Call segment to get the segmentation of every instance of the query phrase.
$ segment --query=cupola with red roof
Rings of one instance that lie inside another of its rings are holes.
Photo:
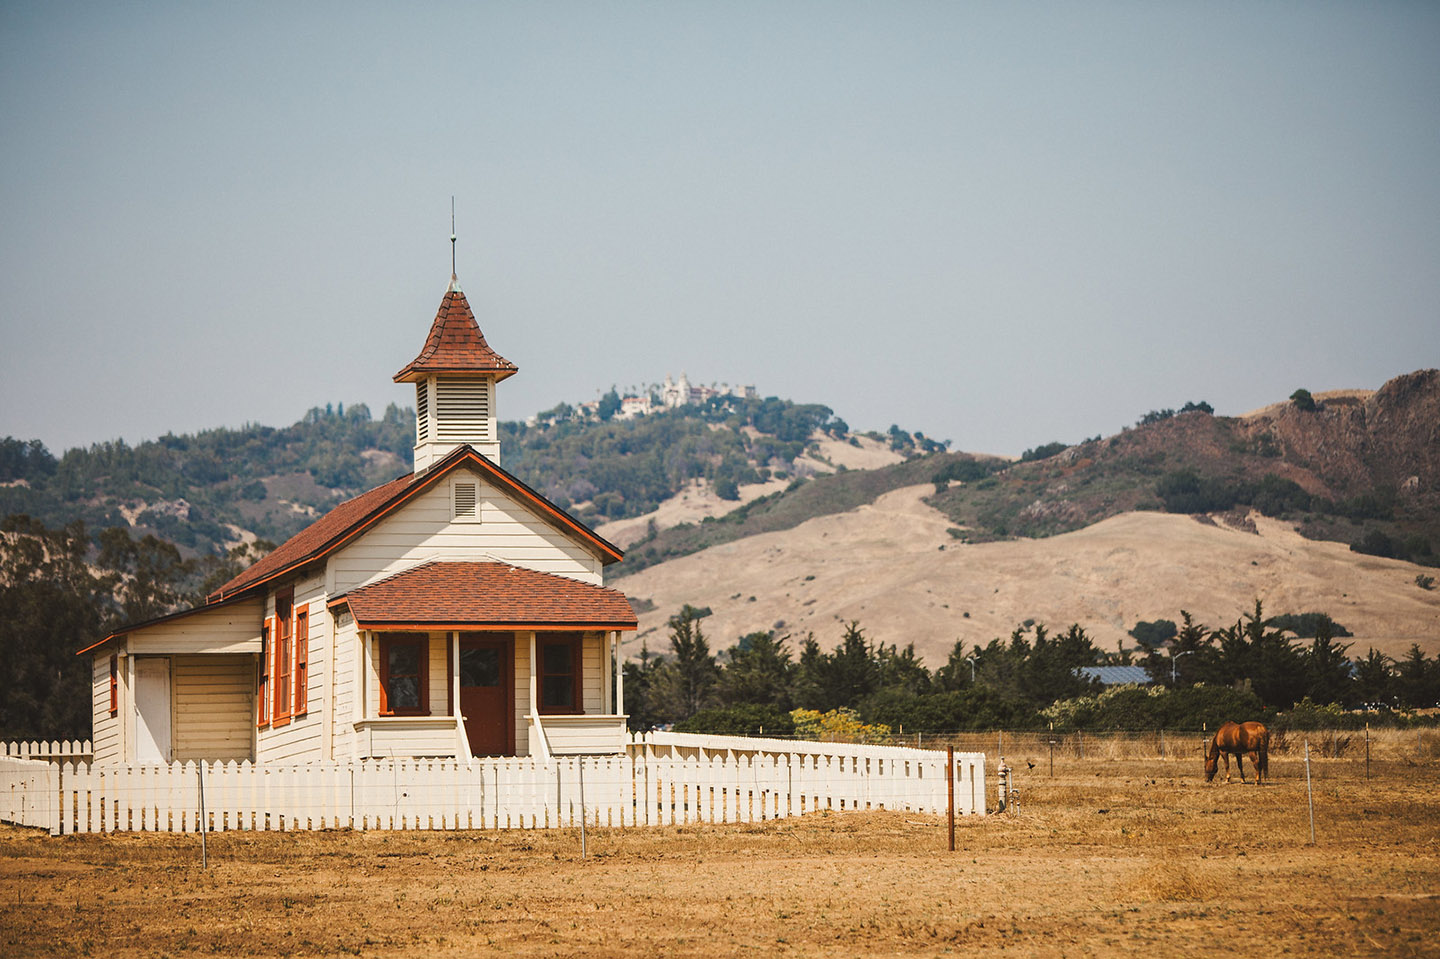
[[[395,382],[416,384],[416,443],[414,449],[414,469],[418,475],[462,445],[468,445],[498,465],[501,457],[495,403],[496,383],[519,371],[517,367],[489,347],[454,274],[420,354],[393,377]]]

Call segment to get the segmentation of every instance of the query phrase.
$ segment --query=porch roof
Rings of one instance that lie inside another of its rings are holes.
[[[463,562],[431,561],[335,598],[330,606],[347,606],[361,629],[490,629],[635,630],[639,622],[624,595],[619,591],[500,562]]]

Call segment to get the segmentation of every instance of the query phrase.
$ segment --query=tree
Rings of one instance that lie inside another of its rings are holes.
[[[936,671],[933,682],[936,689],[943,692],[955,692],[971,686],[972,672],[974,668],[972,660],[966,655],[963,641],[956,640],[945,665]]]
[[[1311,393],[1303,387],[1294,391],[1289,398],[1296,408],[1303,412],[1312,412],[1317,409],[1317,405]]]
[[[1352,680],[1350,660],[1345,656],[1350,644],[1335,644],[1329,627],[1321,623],[1305,656],[1304,670],[1306,683],[1305,694],[1313,703],[1355,705],[1355,685]]]
[[[74,654],[101,639],[115,623],[110,597],[118,578],[93,572],[85,560],[90,544],[83,523],[74,522],[59,530],[51,530],[25,516],[10,516],[0,526],[0,658],[5,662],[6,680],[0,684],[0,739],[87,738],[91,723],[91,660]]]
[[[637,661],[626,661],[623,667],[625,704],[628,715],[627,728],[633,731],[646,731],[652,729],[661,721],[653,702],[654,696],[653,687],[660,661],[651,655],[646,644],[642,641],[642,648]]]
[[[1405,657],[1398,661],[1395,668],[1395,685],[1398,691],[1401,705],[1411,708],[1430,708],[1440,703],[1440,659],[1429,661],[1417,644],[1412,644]]]
[[[898,690],[909,695],[920,695],[930,691],[932,680],[928,670],[916,655],[913,642],[901,652],[894,643],[887,648],[883,643],[876,648],[876,662],[878,669],[878,687],[884,690]]]
[[[608,423],[621,408],[622,403],[616,389],[613,385],[612,388],[600,398],[597,411],[599,418]]]
[[[182,559],[175,545],[148,534],[140,540],[133,540],[124,528],[113,527],[100,531],[98,565],[114,570],[123,576],[116,590],[121,603],[121,619],[128,624],[144,622],[172,612],[181,605],[184,598],[177,585],[188,577],[195,564]]]
[[[796,707],[810,709],[820,709],[826,700],[824,687],[826,669],[828,658],[823,652],[813,634],[809,633],[802,642],[800,654],[792,674],[791,701]]]
[[[669,618],[671,654],[673,658],[659,666],[650,686],[658,714],[672,722],[690,717],[711,704],[719,671],[699,623],[704,614],[686,603],[679,613]]]
[[[1233,684],[1249,683],[1266,706],[1289,708],[1305,694],[1304,658],[1284,631],[1271,628],[1264,616],[1262,603],[1257,597],[1253,612],[1244,615],[1232,626],[1212,633],[1212,639],[1219,641],[1218,665],[1225,682]]]
[[[861,701],[879,688],[879,665],[872,656],[871,647],[857,621],[847,624],[839,647],[826,660],[822,673],[822,686],[825,702],[824,711],[845,707],[854,708]]]
[[[794,668],[784,640],[776,638],[773,632],[754,632],[742,637],[738,643],[727,652],[728,662],[720,673],[718,684],[718,697],[722,703],[732,706],[746,704],[777,706],[787,711],[792,708],[790,690]]]
[[[1152,622],[1140,621],[1129,631],[1129,635],[1147,650],[1160,646],[1175,637],[1177,630],[1176,624],[1172,620],[1162,619]]]
[[[1036,707],[1047,705],[1056,700],[1081,695],[1092,687],[1091,681],[1081,678],[1077,671],[1079,667],[1095,665],[1099,653],[1082,627],[1073,623],[1066,632],[1053,639],[1049,638],[1048,633],[1043,624],[1036,624],[1034,644],[1024,662],[1022,688],[1026,701]]]
[[[1357,661],[1355,665],[1354,675],[1356,698],[1359,703],[1366,705],[1383,705],[1389,707],[1397,706],[1392,660],[1371,647],[1365,657]]]

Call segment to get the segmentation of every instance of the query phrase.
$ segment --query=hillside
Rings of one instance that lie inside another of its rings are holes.
[[[93,533],[119,527],[138,539],[149,534],[176,545],[185,557],[214,559],[248,543],[251,560],[300,530],[339,502],[409,471],[414,438],[413,411],[391,405],[377,421],[363,404],[312,409],[301,421],[283,429],[257,425],[162,438],[132,446],[118,441],[52,455],[39,440],[0,439],[0,517],[24,514],[54,529],[79,519]],[[740,489],[783,484],[834,466],[806,456],[823,442],[877,446],[877,440],[852,437],[827,407],[778,400],[720,397],[711,402],[626,421],[590,420],[564,404],[540,416],[535,424],[501,423],[506,468],[590,525],[643,515],[699,483],[721,503],[741,503]],[[935,444],[903,433],[889,441],[894,459]]]
[[[1203,517],[1146,512],[1126,512],[1083,529],[1046,538],[961,544],[947,532],[950,520],[925,502],[930,486],[899,488],[853,510],[812,519],[792,529],[746,537],[637,572],[618,584],[643,608],[640,631],[626,645],[627,654],[666,648],[665,619],[685,603],[713,610],[702,623],[714,649],[723,649],[748,632],[773,630],[799,639],[812,630],[826,649],[838,642],[844,622],[859,621],[873,641],[914,646],[931,669],[943,665],[955,641],[983,645],[1031,618],[1057,628],[1080,622],[1104,651],[1136,645],[1125,633],[1139,621],[1178,620],[1182,607],[1211,628],[1230,624],[1259,597],[1271,613],[1323,610],[1354,632],[1352,655],[1363,655],[1369,646],[1396,657],[1417,641],[1429,656],[1440,651],[1440,592],[1418,588],[1414,564],[1355,553],[1342,544],[1305,539],[1286,522],[1253,515],[1253,531]]]
[[[1352,652],[1360,656],[1370,646],[1395,657],[1417,642],[1430,653],[1440,651],[1440,593],[1419,586],[1440,542],[1440,373],[1430,370],[1398,377],[1377,390],[1319,394],[1315,410],[1287,400],[1242,417],[1218,417],[1202,411],[1151,413],[1132,429],[1070,447],[1055,444],[1030,461],[1004,464],[948,453],[915,458],[865,473],[824,476],[711,520],[656,530],[629,553],[619,584],[645,611],[635,642],[663,648],[664,619],[685,602],[713,610],[706,628],[721,649],[748,631],[770,630],[799,637],[812,630],[827,648],[838,640],[842,623],[858,619],[877,642],[914,644],[932,667],[941,664],[956,639],[983,644],[1031,618],[1057,627],[1079,621],[1106,651],[1133,643],[1125,633],[1141,620],[1178,619],[1182,607],[1212,627],[1232,623],[1258,596],[1272,613],[1324,610],[1355,633]]]
[[[730,396],[630,420],[597,420],[563,404],[525,424],[502,423],[506,468],[627,550],[627,560],[610,571],[612,582],[655,607],[649,626],[685,601],[717,609],[715,624],[824,631],[824,624],[860,617],[886,641],[948,646],[964,626],[992,638],[1026,619],[1078,621],[1116,639],[1138,619],[1176,616],[1183,605],[1213,624],[1231,618],[1255,596],[1336,615],[1354,597],[1365,634],[1388,648],[1430,625],[1413,565],[1396,597],[1372,608],[1368,596],[1389,596],[1379,581],[1346,587],[1342,567],[1373,568],[1363,554],[1435,566],[1440,538],[1440,372],[1428,369],[1396,378],[1375,391],[1351,390],[1283,401],[1241,417],[1214,417],[1204,403],[1146,414],[1134,428],[1074,445],[1044,444],[1016,462],[949,451],[917,433],[854,434],[823,405]],[[195,580],[258,556],[343,499],[408,470],[412,413],[393,405],[376,421],[364,406],[317,409],[289,428],[220,429],[137,444],[106,443],[53,458],[38,441],[0,440],[0,516],[25,513],[54,529],[80,518],[96,538],[107,527],[161,539],[206,562],[168,568]],[[754,569],[818,564],[801,547],[821,519],[844,524],[845,556],[856,567],[825,592],[819,568],[802,595],[754,586],[685,595],[686,569],[703,565],[710,581],[743,583]],[[1096,541],[1100,529],[1136,539],[1104,562],[1072,544]],[[994,581],[989,606],[975,599],[957,570],[979,564]],[[1061,562],[1076,570],[1120,565],[1113,582],[1034,572]],[[855,603],[871,583],[883,582],[891,599],[909,598],[907,610]],[[892,583],[887,578],[917,546],[928,559]],[[721,615],[736,592],[749,609]],[[1188,570],[1176,580],[1156,579],[1158,568]],[[1283,532],[1288,545],[1280,559],[1268,552]],[[1165,513],[1210,516],[1206,526]],[[876,619],[909,625],[894,635]],[[1322,567],[1335,572],[1313,580],[1307,570]],[[1183,551],[1184,565],[1162,560]],[[221,557],[243,543],[245,555]]]

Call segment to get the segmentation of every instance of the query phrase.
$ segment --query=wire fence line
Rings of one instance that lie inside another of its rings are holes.
[[[916,749],[984,753],[994,761],[1005,758],[1106,759],[1191,759],[1203,756],[1205,745],[1214,730],[1147,729],[1095,731],[1003,730],[939,733],[919,733],[865,738],[869,745],[906,746]],[[1313,759],[1365,759],[1367,754],[1374,760],[1440,761],[1440,729],[1428,727],[1405,728],[1300,730],[1271,728],[1270,754],[1278,757],[1300,757],[1308,741]]]

